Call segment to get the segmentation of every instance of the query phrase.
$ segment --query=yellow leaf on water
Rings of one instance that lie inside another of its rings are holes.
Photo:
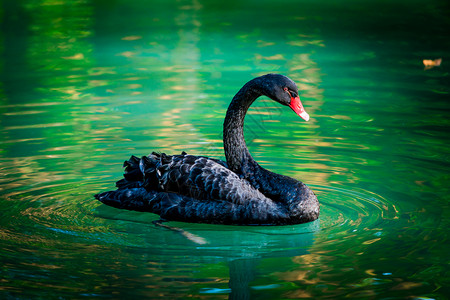
[[[442,61],[442,58],[438,58],[438,59],[431,60],[429,59],[425,59],[424,58],[423,63],[425,67],[425,70],[440,66]]]

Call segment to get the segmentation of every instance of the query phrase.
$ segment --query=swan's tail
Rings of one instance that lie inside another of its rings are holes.
[[[116,187],[119,189],[126,189],[142,187],[146,184],[150,184],[149,189],[156,185],[157,181],[156,174],[156,169],[159,163],[159,157],[160,155],[154,152],[150,155],[139,158],[133,155],[130,159],[124,162],[123,167],[125,168],[124,173],[124,178],[116,182]]]
[[[105,192],[94,195],[94,197],[103,203],[113,207],[124,209],[151,212],[159,214],[164,214],[179,203],[184,197],[172,193],[168,193],[161,189],[161,174],[170,162],[172,161],[172,157],[162,153],[153,152],[152,154],[139,158],[133,155],[130,159],[124,162],[123,167],[125,168],[123,178],[115,183],[118,190]],[[181,155],[187,155],[184,151]]]
[[[160,186],[162,177],[167,169],[169,164],[173,161],[174,157],[184,157],[187,153],[183,151],[180,155],[171,156],[161,153],[152,152],[150,155],[139,158],[133,155],[130,159],[124,162],[123,167],[125,168],[124,173],[124,178],[116,182],[116,187],[119,189],[126,189],[144,187],[148,190],[159,190],[159,191],[167,189]]]

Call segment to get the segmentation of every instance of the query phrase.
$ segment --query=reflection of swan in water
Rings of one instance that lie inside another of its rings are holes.
[[[249,107],[259,96],[264,95],[283,105],[288,106],[306,121],[310,118],[304,110],[299,98],[297,87],[293,81],[283,75],[270,74],[253,79],[245,84],[232,100],[226,115],[224,125],[224,148],[227,162],[200,156],[194,156],[184,153],[171,156],[156,153],[140,158],[133,156],[125,164],[125,178],[117,182],[118,190],[94,195],[97,199],[106,204],[123,209],[154,212],[165,219],[189,222],[250,225],[276,225],[297,224],[316,220],[319,215],[319,204],[316,196],[305,184],[292,178],[271,172],[263,168],[253,159],[246,146],[243,133],[244,117]]]
[[[182,227],[187,231],[203,238],[208,244],[194,245],[197,249],[189,252],[190,256],[186,258],[186,264],[191,263],[198,260],[202,265],[207,264],[219,265],[223,261],[227,262],[229,279],[227,288],[215,284],[208,288],[201,289],[199,293],[210,294],[229,294],[229,299],[250,299],[257,293],[263,293],[263,290],[277,288],[277,284],[260,285],[253,280],[261,276],[260,264],[266,259],[287,259],[308,254],[308,250],[314,242],[315,234],[319,229],[320,225],[319,220],[303,225],[284,227],[213,227],[202,225],[187,225]],[[291,264],[287,264],[285,268],[280,265],[279,272],[290,271]],[[171,257],[171,250],[167,250],[164,256]],[[179,239],[179,242],[190,243],[186,240]],[[242,239],[243,235],[247,238]]]

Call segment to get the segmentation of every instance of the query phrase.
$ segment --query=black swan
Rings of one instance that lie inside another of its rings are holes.
[[[208,157],[188,155],[184,152],[178,155],[169,156],[163,153],[155,153],[139,158],[135,156],[124,162],[125,171],[124,178],[116,182],[117,190],[96,194],[95,198],[108,205],[124,209],[156,213],[164,220],[204,223],[244,225],[282,225],[306,223],[317,219],[320,211],[318,200],[314,193],[303,183],[292,178],[271,172],[263,168],[253,159],[246,146],[243,132],[244,118],[249,107],[259,96],[264,95],[283,105],[287,106],[308,122],[309,116],[304,110],[299,98],[297,85],[286,76],[275,74],[268,74],[253,79],[244,85],[234,97],[228,108],[223,127],[223,139],[226,162]]]

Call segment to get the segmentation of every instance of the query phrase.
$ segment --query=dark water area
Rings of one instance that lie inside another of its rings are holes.
[[[450,11],[447,1],[174,1],[2,0],[0,12],[0,299],[164,298],[231,299],[353,298],[358,299],[448,299],[450,294],[449,241],[449,91]],[[175,230],[153,225],[157,215],[113,209],[92,198],[95,193],[111,189],[122,174],[122,162],[132,154],[139,156],[155,151],[177,154],[181,151],[223,159],[222,124],[230,99],[247,80],[266,73],[282,73],[295,80],[300,89],[300,97],[312,120],[306,123],[289,110],[263,97],[253,104],[246,118],[245,135],[251,154],[265,168],[303,181],[315,191],[321,204],[321,216],[316,222],[293,226],[225,226],[168,222]]]

